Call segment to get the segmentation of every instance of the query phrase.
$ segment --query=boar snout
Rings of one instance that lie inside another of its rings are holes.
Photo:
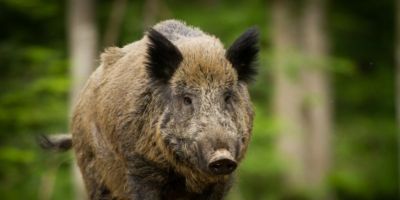
[[[218,175],[224,175],[232,173],[236,168],[237,167],[237,163],[229,151],[225,149],[218,149],[209,160],[208,164],[208,168],[213,174]]]

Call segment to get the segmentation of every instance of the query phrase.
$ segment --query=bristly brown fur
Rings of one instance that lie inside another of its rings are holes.
[[[250,41],[251,56],[244,55],[246,64],[255,59],[256,53],[254,48],[255,38],[244,36],[230,48],[234,53],[227,54],[219,39],[176,20],[167,20],[156,25],[140,40],[121,48],[109,48],[101,56],[101,64],[89,79],[74,108],[71,125],[73,147],[89,194],[90,199],[129,199],[133,200],[152,199],[206,199],[217,200],[222,199],[231,186],[233,174],[215,175],[208,170],[207,163],[215,150],[221,148],[227,149],[238,163],[243,159],[251,137],[253,116],[253,111],[247,88],[247,81],[254,74],[251,68],[243,69],[237,66],[243,56],[242,47],[249,48],[243,41]]]
[[[104,53],[101,54],[101,62],[104,66],[106,69],[106,67],[114,65],[118,60],[124,56],[124,52],[122,52],[120,48],[116,47],[109,47],[111,48],[107,48]]]

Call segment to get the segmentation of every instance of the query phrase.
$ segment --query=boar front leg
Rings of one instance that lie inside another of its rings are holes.
[[[132,200],[160,200],[161,198],[160,194],[161,188],[159,183],[153,182],[148,182],[138,177],[132,177],[133,180],[132,181],[134,185],[133,187],[134,192]]]
[[[167,176],[165,172],[155,163],[146,159],[143,156],[137,155],[129,158],[128,166],[129,172],[130,170],[129,180],[133,193],[133,200],[161,200],[161,193],[162,187],[165,182]]]

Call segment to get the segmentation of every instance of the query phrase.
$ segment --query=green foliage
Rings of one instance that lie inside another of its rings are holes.
[[[72,158],[67,154],[56,155],[39,150],[35,142],[35,135],[63,132],[67,132],[68,119],[69,67],[67,60],[66,11],[65,1],[13,0],[2,0],[0,4],[0,22],[2,26],[0,33],[0,147],[0,193],[3,199],[39,199],[44,177],[52,171],[55,177],[53,199],[72,199],[72,187],[70,177],[70,162]],[[340,0],[330,2],[329,9],[328,29],[331,42],[331,57],[327,60],[317,62],[329,62],[333,80],[334,127],[332,168],[329,180],[329,188],[338,199],[396,199],[398,185],[397,174],[397,140],[394,107],[394,75],[393,51],[394,25],[393,1],[380,1],[368,0],[363,3]],[[285,167],[280,156],[276,150],[278,124],[271,114],[272,85],[271,42],[270,24],[271,14],[270,2],[258,0],[242,1],[237,0],[195,1],[167,0],[162,11],[156,19],[176,18],[181,19],[221,38],[222,42],[227,46],[247,28],[255,25],[260,29],[261,39],[260,69],[257,81],[251,86],[251,93],[254,101],[256,114],[253,137],[247,156],[240,168],[237,184],[229,199],[281,199],[288,196],[282,182],[282,177]],[[120,46],[140,38],[144,32],[143,13],[144,1],[129,1],[119,41]],[[99,31],[102,36],[110,11],[110,1],[97,1]],[[287,55],[294,63],[314,62],[301,55],[293,56]],[[296,74],[296,67],[290,73]]]

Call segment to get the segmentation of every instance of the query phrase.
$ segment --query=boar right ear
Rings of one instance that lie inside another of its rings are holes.
[[[147,34],[149,40],[147,52],[147,60],[146,65],[148,73],[149,71],[150,78],[154,79],[155,81],[159,81],[163,83],[167,83],[183,59],[182,55],[178,48],[164,36],[160,33],[154,29],[150,29]]]

